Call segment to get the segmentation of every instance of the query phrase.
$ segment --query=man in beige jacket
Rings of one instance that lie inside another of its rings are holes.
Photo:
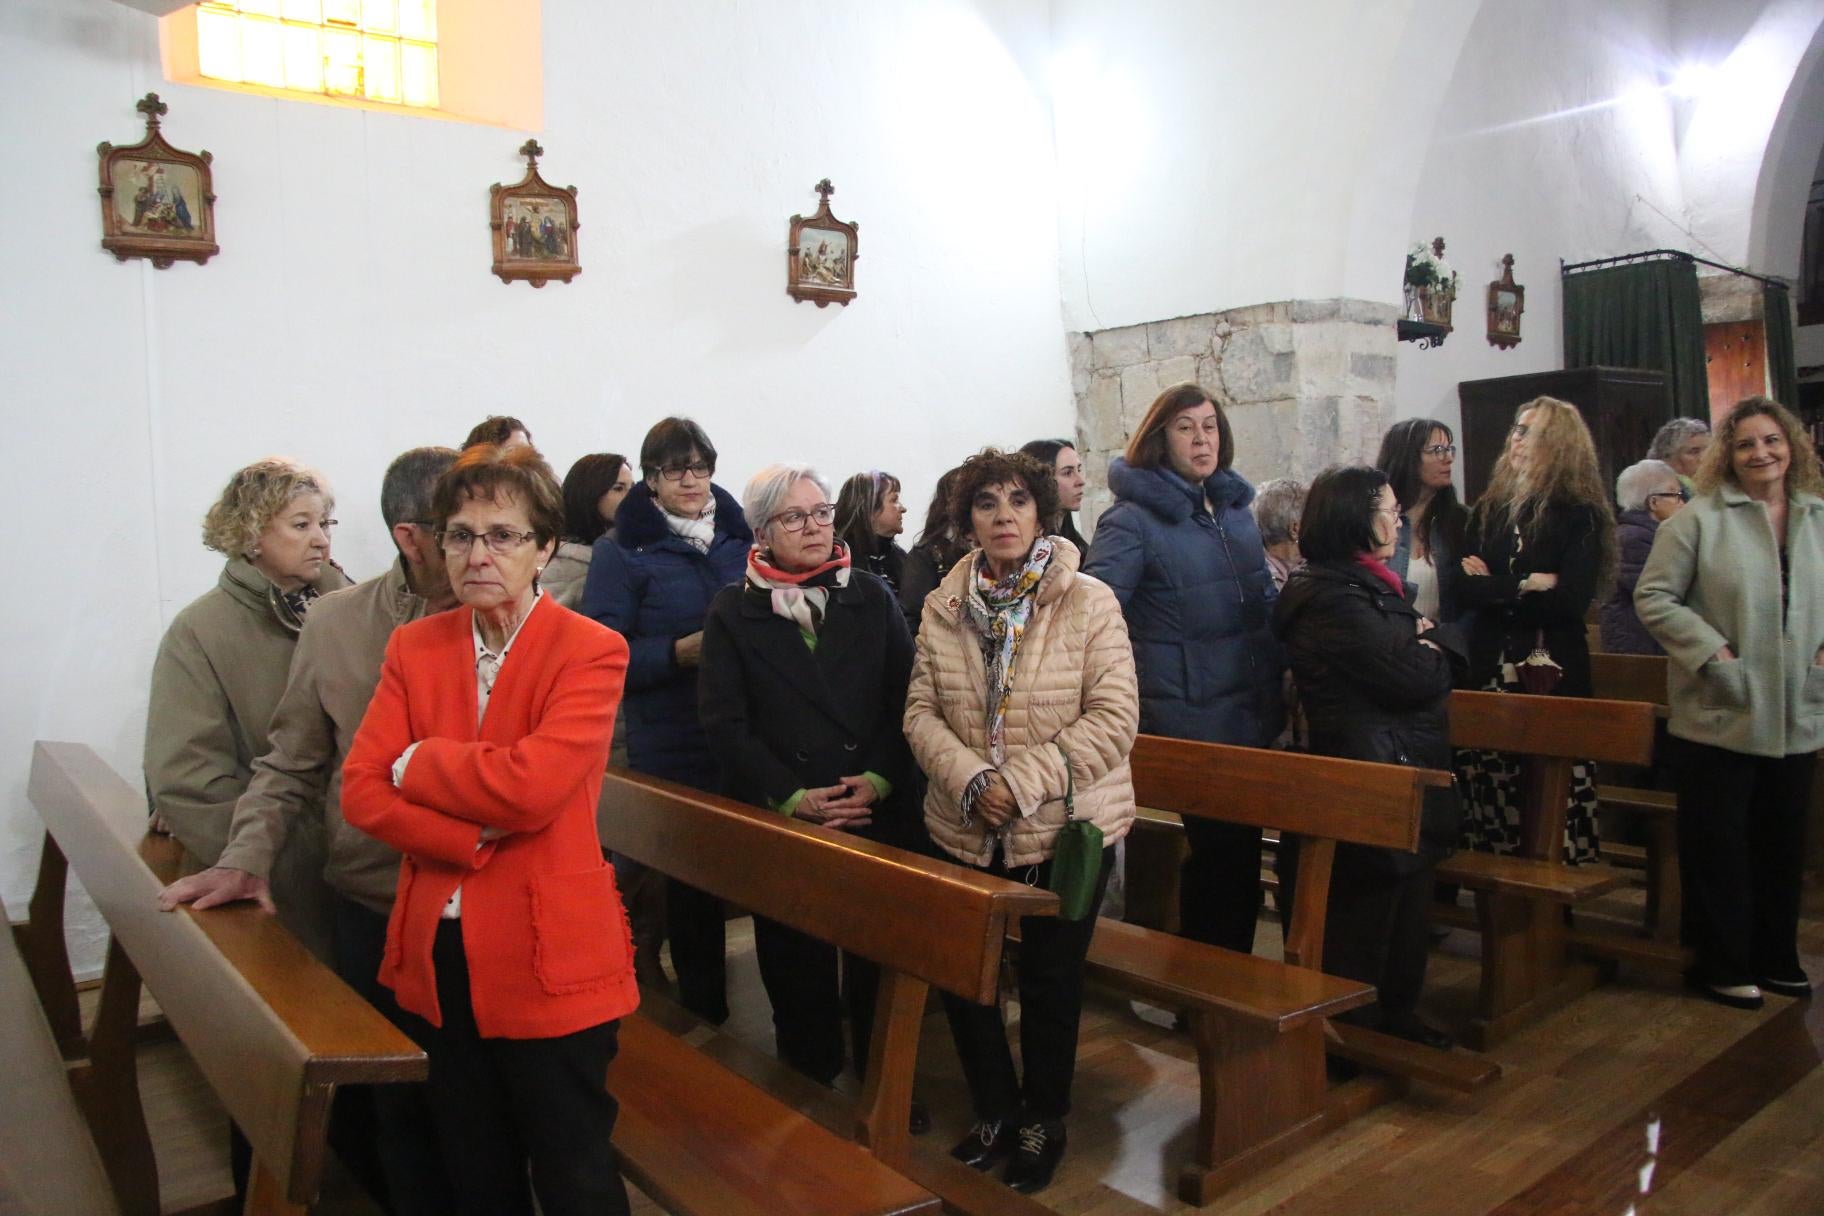
[[[251,782],[236,803],[227,842],[213,867],[169,885],[159,900],[167,912],[184,902],[201,909],[241,900],[254,900],[275,911],[269,879],[276,859],[294,827],[319,816],[328,837],[328,858],[322,876],[334,895],[334,966],[344,980],[390,1018],[399,1016],[391,995],[377,980],[399,867],[398,852],[345,823],[339,809],[343,762],[379,680],[386,644],[394,628],[456,604],[430,518],[431,490],[458,454],[447,448],[418,448],[402,454],[389,465],[382,487],[382,511],[399,555],[388,573],[318,600],[304,621],[286,687],[271,720],[268,751],[256,761]],[[379,1128],[356,1130],[360,1119],[338,1105],[337,1149],[348,1157],[351,1144],[376,1140],[391,1212],[447,1211],[447,1183],[430,1136],[429,1113],[401,1108],[402,1103],[422,1102],[418,1086],[376,1086]]]

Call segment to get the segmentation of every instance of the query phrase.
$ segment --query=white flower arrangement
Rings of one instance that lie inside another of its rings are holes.
[[[1434,253],[1431,247],[1423,243],[1414,244],[1406,257],[1405,282],[1408,286],[1429,288],[1443,286],[1447,296],[1454,298],[1458,275],[1440,253]]]

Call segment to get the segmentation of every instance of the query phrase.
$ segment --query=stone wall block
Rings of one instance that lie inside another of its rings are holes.
[[[1146,325],[1137,325],[1103,331],[1092,335],[1092,368],[1122,368],[1146,362],[1150,358],[1147,343]]]
[[[1275,477],[1293,475],[1294,463],[1301,446],[1299,428],[1299,403],[1295,397],[1240,405],[1228,413],[1235,444],[1234,468],[1255,485]]]
[[[1335,320],[1339,317],[1341,309],[1341,301],[1335,298],[1320,300],[1294,300],[1289,302],[1290,320],[1295,323],[1304,323]]]
[[[1163,387],[1170,382],[1161,380],[1162,364],[1148,363],[1121,369],[1121,382],[1122,415],[1124,434],[1131,434]]]
[[[1394,327],[1400,315],[1400,310],[1395,304],[1349,298],[1338,300],[1338,317],[1345,322],[1369,325],[1390,331]]]
[[[1216,345],[1215,324],[1216,318],[1212,313],[1198,316],[1184,317],[1151,323],[1146,327],[1150,357],[1156,361],[1183,356],[1195,357],[1211,353]]]
[[[1289,328],[1263,325],[1236,329],[1224,345],[1221,362],[1221,378],[1229,397],[1238,403],[1267,401],[1297,396],[1297,360],[1292,351],[1292,339]]]
[[[1088,379],[1088,389],[1079,398],[1078,427],[1082,440],[1091,450],[1121,446],[1125,443],[1120,376],[1117,372],[1103,369],[1090,372]]]
[[[1093,342],[1089,335],[1075,332],[1066,334],[1073,393],[1078,401],[1082,401],[1088,390],[1093,361]]]

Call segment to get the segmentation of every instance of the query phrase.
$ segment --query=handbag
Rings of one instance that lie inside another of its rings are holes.
[[[1536,631],[1535,645],[1526,658],[1516,665],[1517,682],[1522,692],[1534,695],[1550,695],[1564,678],[1564,670],[1551,655],[1545,645],[1542,629]]]
[[[1074,817],[1074,777],[1068,752],[1054,740],[1064,760],[1066,779],[1065,804],[1066,822],[1055,839],[1048,886],[1059,898],[1059,920],[1076,922],[1096,913],[1096,898],[1103,858],[1103,831],[1092,823]]]

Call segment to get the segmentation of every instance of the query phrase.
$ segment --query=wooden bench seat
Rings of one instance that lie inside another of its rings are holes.
[[[82,1214],[86,1216],[119,1216],[103,1163],[71,1089],[63,1057],[9,929],[0,943],[0,1058],[5,1061],[6,1082],[4,1099],[0,1101],[0,1212]]]
[[[1490,891],[1516,896],[1541,898],[1557,903],[1574,905],[1616,889],[1627,881],[1626,876],[1607,865],[1593,864],[1570,866],[1542,859],[1468,851],[1461,851],[1438,865],[1437,874],[1440,881],[1451,882],[1476,891]]]
[[[804,1116],[638,1013],[620,1023],[620,1050],[608,1073],[608,1087],[622,1106],[614,1137],[626,1175],[669,1212],[703,1213],[707,1216],[780,1216],[801,1213],[877,1216],[938,1211],[937,1197],[881,1163],[865,1149]]]

